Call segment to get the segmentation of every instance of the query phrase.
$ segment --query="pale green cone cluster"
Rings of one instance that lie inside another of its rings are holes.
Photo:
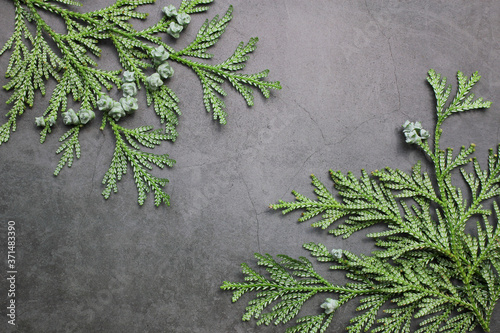
[[[178,13],[177,8],[173,5],[169,5],[162,9],[163,13],[169,18],[174,19],[170,24],[167,30],[168,34],[175,38],[179,38],[181,32],[183,31],[184,27],[190,23],[191,19],[190,15],[184,12]]]
[[[339,301],[331,298],[326,298],[326,300],[322,303],[320,307],[325,310],[325,314],[330,314],[334,312],[339,306]]]
[[[68,126],[80,125],[84,125],[88,123],[95,118],[95,113],[91,110],[81,109],[77,112],[70,108],[66,111],[62,113],[63,119],[63,123]],[[44,127],[48,125],[52,127],[55,123],[55,119],[52,115],[47,121],[42,117],[35,117],[35,124],[40,127]]]
[[[156,68],[156,72],[146,78],[147,87],[151,90],[155,91],[159,89],[164,84],[164,80],[168,79],[174,75],[174,70],[171,66],[168,61],[170,54],[163,46],[159,46],[151,52],[151,55],[153,64]]]
[[[426,140],[430,136],[428,131],[422,128],[422,126],[420,122],[410,122],[408,119],[403,125],[403,132],[405,136],[407,144],[408,143],[413,144],[420,143],[424,140]]]
[[[108,95],[102,94],[97,102],[98,110],[105,112],[116,121],[118,121],[122,118],[135,112],[138,108],[138,101],[136,97],[138,91],[137,86],[135,82],[135,77],[134,72],[125,71],[123,75],[123,79],[124,83],[122,84],[121,88],[123,96],[119,101],[115,101],[110,97]]]

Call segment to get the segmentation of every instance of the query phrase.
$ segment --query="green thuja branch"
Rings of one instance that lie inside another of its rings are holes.
[[[201,80],[204,95],[203,99],[207,112],[213,112],[213,119],[219,119],[220,124],[226,124],[226,119],[225,104],[219,96],[226,96],[227,94],[221,85],[227,80],[244,98],[248,106],[253,106],[253,95],[252,86],[258,88],[266,98],[270,98],[270,89],[281,89],[280,83],[262,80],[268,76],[269,71],[267,70],[254,74],[242,74],[237,72],[245,67],[245,63],[249,58],[248,54],[255,50],[258,38],[253,38],[246,44],[240,43],[234,53],[226,60],[220,64],[216,65],[210,65],[194,61],[184,58],[184,56],[196,57],[203,59],[212,58],[213,54],[207,53],[207,49],[214,45],[222,34],[232,17],[233,9],[231,5],[225,15],[221,19],[217,16],[211,21],[206,21],[199,31],[196,38],[192,43],[182,50],[172,54],[171,58],[176,61],[192,68]]]
[[[149,174],[150,162],[159,166],[170,165],[174,162],[163,155],[140,153],[136,145],[157,146],[160,141],[175,141],[178,136],[177,127],[181,113],[179,98],[168,85],[168,80],[175,72],[167,60],[189,67],[199,76],[204,93],[203,100],[208,111],[213,111],[214,117],[226,124],[226,114],[224,103],[221,97],[227,95],[220,85],[227,79],[243,96],[249,106],[253,105],[252,86],[257,87],[266,98],[270,96],[270,89],[281,89],[279,82],[268,82],[263,80],[268,74],[268,70],[255,74],[243,74],[236,71],[243,69],[249,53],[254,50],[257,39],[253,37],[247,45],[241,44],[230,58],[221,64],[214,65],[191,61],[184,57],[212,58],[207,49],[217,43],[232,17],[232,6],[220,20],[218,16],[202,25],[195,40],[182,50],[177,51],[165,42],[164,34],[176,39],[192,19],[190,15],[206,12],[213,0],[182,0],[179,6],[169,5],[162,9],[164,16],[157,22],[142,30],[137,30],[132,23],[132,19],[145,20],[149,14],[136,11],[140,6],[153,4],[156,0],[118,0],[113,4],[99,10],[83,13],[73,10],[73,6],[81,6],[80,2],[73,0],[11,0],[15,8],[14,32],[0,51],[0,55],[10,52],[10,58],[5,74],[9,81],[3,88],[13,92],[7,102],[11,107],[7,114],[8,120],[0,126],[0,145],[8,141],[17,127],[17,121],[26,110],[34,107],[36,91],[49,96],[49,105],[35,120],[36,125],[41,127],[40,142],[44,142],[59,121],[71,128],[59,139],[62,143],[57,152],[61,156],[54,173],[58,175],[64,166],[71,167],[75,158],[80,158],[80,139],[83,127],[94,118],[96,108],[104,112],[96,114],[102,119],[100,129],[111,128],[116,138],[116,149],[110,167],[103,180],[106,187],[103,193],[105,198],[117,190],[116,183],[125,172],[124,160],[133,167],[134,177],[139,193],[139,204],[143,204],[146,192],[155,192],[155,204],[168,203],[168,196],[163,191],[167,179],[154,177]],[[139,109],[137,96],[139,90],[145,91],[146,104],[154,110],[164,129],[152,131],[152,127],[144,126],[133,130],[117,125],[117,121]],[[113,46],[122,67],[112,70],[100,68],[101,44],[104,40]],[[110,100],[103,92],[112,90],[116,87],[122,90],[123,96],[119,101]],[[57,31],[52,28],[53,20],[59,20],[63,25],[65,31]],[[56,87],[51,91],[47,91],[45,85],[48,80],[56,80]],[[68,105],[76,105],[73,111]]]
[[[81,152],[79,139],[80,127],[76,126],[66,132],[58,141],[63,142],[56,152],[58,154],[63,153],[63,154],[54,172],[54,175],[58,175],[64,166],[66,165],[70,168],[73,163],[76,154],[76,158],[80,158]]]
[[[284,255],[278,256],[282,261],[278,262],[269,255],[256,254],[258,265],[263,267],[269,272],[269,278],[265,277],[245,264],[242,265],[246,283],[233,283],[225,282],[223,289],[234,290],[232,301],[237,301],[244,293],[256,291],[256,298],[250,301],[242,320],[249,320],[253,317],[259,319],[257,324],[285,323],[295,317],[304,303],[316,294],[323,292],[335,292],[339,287],[333,285],[316,273],[310,261],[306,258],[302,257],[297,260]],[[323,315],[314,319],[310,318],[302,325],[308,325],[312,320],[314,326],[327,326],[331,320],[332,314],[326,317]],[[267,314],[262,311],[277,299],[280,299]]]
[[[147,193],[154,192],[155,200],[155,205],[159,206],[162,202],[168,205],[170,197],[163,191],[163,187],[168,183],[168,179],[155,177],[150,172],[155,164],[160,170],[167,166],[172,167],[175,161],[169,158],[167,154],[159,155],[141,151],[141,146],[153,149],[162,142],[170,139],[168,135],[163,134],[161,130],[153,130],[153,126],[145,126],[136,128],[131,130],[118,125],[113,119],[109,118],[108,120],[112,127],[116,140],[116,146],[111,165],[104,177],[103,182],[106,186],[103,195],[107,200],[112,192],[117,192],[117,183],[123,175],[127,173],[128,165],[131,166],[138,191],[138,201],[141,206],[144,203]]]
[[[497,203],[500,192],[500,146],[489,152],[487,168],[482,168],[476,158],[471,156],[476,145],[463,146],[456,154],[451,148],[442,149],[439,144],[442,133],[442,123],[454,113],[490,107],[491,103],[469,93],[480,77],[476,72],[469,78],[458,71],[458,87],[455,97],[449,100],[452,89],[441,75],[430,69],[428,80],[436,95],[436,123],[433,148],[429,145],[430,133],[418,122],[407,121],[402,127],[407,143],[418,145],[433,164],[434,173],[422,172],[420,161],[415,165],[410,173],[390,167],[367,174],[363,169],[359,178],[350,172],[330,171],[336,196],[316,177],[311,177],[317,199],[311,199],[294,191],[295,201],[289,202],[281,200],[270,208],[282,210],[283,214],[302,209],[301,222],[312,220],[312,227],[328,229],[331,234],[347,238],[357,231],[379,224],[385,225],[385,230],[369,233],[368,237],[374,240],[378,248],[369,255],[356,255],[350,251],[337,249],[330,250],[323,244],[308,243],[303,246],[320,262],[333,262],[329,269],[344,271],[350,282],[342,286],[321,277],[306,258],[296,260],[280,254],[278,261],[269,256],[256,255],[259,260],[257,265],[265,267],[269,275],[261,275],[243,263],[244,283],[223,282],[222,289],[233,291],[233,302],[245,294],[256,292],[247,309],[243,319],[258,318],[257,324],[270,324],[269,318],[281,318],[274,323],[284,323],[296,317],[302,304],[321,293],[326,293],[320,314],[301,317],[286,332],[325,332],[337,307],[355,298],[359,299],[358,314],[349,322],[348,332],[415,332],[419,333],[452,332],[469,332],[478,326],[489,333],[491,316],[500,295],[500,229],[496,223],[500,212]],[[453,184],[452,177],[457,171],[462,175],[469,194]],[[472,223],[477,226],[472,233],[465,228]]]

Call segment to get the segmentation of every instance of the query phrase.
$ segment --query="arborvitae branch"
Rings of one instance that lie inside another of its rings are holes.
[[[204,95],[203,99],[207,112],[213,112],[213,119],[218,119],[221,124],[226,124],[227,120],[226,117],[225,104],[219,96],[227,96],[221,85],[227,80],[244,98],[248,106],[253,106],[253,93],[251,86],[258,88],[266,98],[270,98],[270,89],[281,89],[281,85],[278,81],[272,82],[264,81],[270,71],[266,70],[255,74],[247,74],[235,73],[245,67],[245,63],[249,58],[248,54],[255,50],[258,38],[253,38],[246,44],[240,43],[234,53],[225,61],[217,65],[210,65],[186,59],[184,56],[190,56],[205,59],[210,58],[214,55],[206,52],[208,48],[214,45],[222,34],[232,17],[232,6],[230,6],[227,12],[221,19],[217,16],[211,21],[206,21],[199,31],[195,40],[184,49],[172,54],[171,59],[188,66],[192,68],[201,80]]]
[[[13,91],[7,103],[13,105],[7,115],[9,120],[0,127],[0,145],[9,140],[11,133],[15,131],[17,119],[29,108],[34,107],[36,91],[46,94],[45,81],[53,79],[57,82],[54,90],[49,93],[49,105],[34,121],[42,129],[39,141],[43,143],[56,124],[61,121],[66,125],[73,126],[61,139],[63,143],[57,152],[62,154],[55,171],[56,176],[65,165],[71,166],[75,157],[80,157],[79,128],[91,120],[89,111],[106,108],[102,117],[101,130],[109,123],[117,139],[117,145],[110,169],[105,177],[106,188],[103,193],[106,198],[117,190],[116,183],[126,171],[126,163],[132,166],[139,193],[139,204],[143,203],[147,192],[154,191],[156,206],[170,198],[162,190],[168,180],[152,176],[149,172],[152,163],[162,167],[174,163],[164,155],[139,152],[135,144],[156,145],[156,141],[147,141],[155,136],[162,141],[166,140],[175,141],[178,135],[176,128],[181,114],[180,101],[173,90],[167,86],[169,77],[174,74],[166,59],[191,67],[199,75],[204,92],[204,100],[207,110],[213,108],[215,117],[226,123],[225,103],[214,93],[225,94],[220,85],[226,79],[243,95],[248,105],[253,105],[251,86],[259,88],[265,97],[269,97],[269,89],[281,89],[279,82],[263,82],[269,71],[253,74],[233,73],[244,68],[249,53],[254,50],[257,39],[252,39],[246,46],[241,44],[233,55],[223,64],[213,66],[187,60],[182,56],[212,57],[205,51],[218,42],[232,16],[232,6],[220,20],[217,16],[203,25],[195,40],[185,49],[177,52],[164,41],[162,34],[168,34],[176,38],[190,21],[190,15],[206,12],[213,0],[182,0],[178,8],[172,5],[163,8],[164,15],[159,21],[140,31],[131,24],[132,19],[145,20],[149,14],[136,11],[141,5],[153,4],[156,0],[119,0],[104,8],[86,13],[77,12],[70,6],[81,6],[80,2],[73,0],[12,0],[15,10],[15,21],[14,32],[0,51],[1,55],[11,50],[6,76],[9,80],[4,89]],[[164,128],[161,132],[156,131],[140,133],[115,124],[120,118],[135,111],[138,107],[136,98],[137,90],[145,90],[147,105],[151,105]],[[117,53],[121,68],[111,70],[99,69],[100,41],[109,40]],[[112,106],[100,99],[104,91],[116,88],[123,90],[124,95],[112,112]],[[53,18],[60,20],[66,30],[62,32],[52,30]],[[132,81],[119,77],[123,70],[134,77]],[[71,102],[78,105],[83,112],[67,109]],[[43,12],[51,13],[51,21],[45,21]],[[54,44],[57,50],[53,50],[48,44]],[[84,120],[78,119],[80,114],[84,114]]]
[[[140,145],[149,148],[154,148],[163,141],[169,140],[169,136],[162,134],[162,130],[155,130],[150,126],[144,126],[131,130],[118,125],[113,119],[108,119],[116,138],[116,146],[110,168],[106,173],[102,182],[107,187],[102,193],[107,200],[112,192],[117,192],[117,183],[126,172],[130,163],[138,192],[138,204],[143,205],[145,201],[147,193],[153,191],[155,196],[155,205],[159,206],[162,202],[169,205],[169,196],[163,191],[163,187],[168,183],[168,179],[155,177],[150,172],[153,168],[153,164],[162,169],[166,166],[172,167],[175,162],[166,154],[159,155],[147,152],[142,152]]]
[[[76,153],[76,158],[80,158],[81,153],[79,139],[79,126],[76,126],[66,132],[59,140],[60,142],[64,142],[58,149],[56,152],[58,154],[64,152],[53,174],[57,176],[60,172],[64,165],[71,167]]]
[[[431,69],[428,80],[435,92],[437,119],[434,141],[435,148],[433,153],[427,141],[430,135],[419,122],[406,122],[403,126],[407,143],[416,143],[430,158],[434,167],[434,173],[422,172],[420,161],[415,165],[410,173],[397,169],[389,168],[372,172],[370,177],[363,169],[360,179],[352,173],[330,172],[337,197],[313,175],[313,184],[317,199],[313,200],[294,191],[295,201],[289,202],[281,200],[270,208],[280,209],[286,214],[299,209],[304,211],[298,221],[317,219],[311,226],[326,229],[336,222],[337,226],[329,233],[347,237],[359,230],[378,224],[386,225],[386,230],[367,234],[379,248],[369,256],[338,249],[328,250],[324,245],[311,243],[303,245],[321,262],[338,262],[329,269],[344,271],[351,281],[344,286],[338,286],[316,275],[314,269],[301,260],[308,273],[327,287],[314,293],[338,293],[338,301],[327,301],[324,308],[328,309],[329,303],[341,305],[359,296],[360,304],[356,309],[361,313],[350,320],[349,332],[411,332],[416,318],[420,318],[418,333],[454,332],[469,332],[477,326],[488,332],[492,311],[500,296],[500,233],[496,218],[499,214],[498,204],[493,201],[493,211],[485,206],[500,195],[500,167],[499,154],[490,149],[487,169],[482,169],[476,158],[470,158],[476,146],[462,147],[456,156],[451,148],[443,149],[439,146],[442,122],[455,112],[488,107],[492,104],[473,97],[470,91],[480,78],[475,72],[470,79],[458,72],[459,87],[456,95],[446,108],[451,89],[444,78]],[[305,286],[299,285],[294,281],[275,279],[272,274],[286,276],[286,269],[297,269],[275,261],[268,256],[265,263],[273,281],[271,290],[280,292],[259,292],[249,304],[259,304],[258,314],[268,309],[267,317],[279,316],[279,306],[273,306],[271,300],[279,304],[286,301],[288,293],[298,294],[312,292]],[[297,324],[287,332],[311,332],[324,331],[331,320],[331,313],[326,311],[322,316],[308,316],[297,320]],[[242,295],[256,290],[256,282],[247,279],[244,283],[224,282],[222,288],[232,290],[237,299]],[[460,188],[453,184],[452,175],[459,169],[470,192],[470,200],[466,200]],[[476,221],[478,235],[466,232],[466,225],[478,216],[482,216],[482,222]],[[283,255],[278,255],[287,263],[294,260]],[[267,279],[259,275],[259,284],[266,284]],[[257,303],[264,296],[269,296],[269,302]],[[461,166],[471,165],[473,172],[469,172]],[[243,272],[252,272],[251,268],[245,264]]]

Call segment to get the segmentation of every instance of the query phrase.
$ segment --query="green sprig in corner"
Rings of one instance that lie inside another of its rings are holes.
[[[153,176],[150,172],[154,164],[160,168],[173,165],[174,161],[166,154],[159,155],[141,150],[141,146],[153,148],[165,141],[175,141],[178,135],[176,128],[180,112],[178,96],[168,86],[168,79],[174,72],[167,59],[189,67],[199,76],[203,89],[203,99],[206,109],[222,124],[227,123],[222,84],[227,81],[242,95],[249,106],[253,105],[253,93],[251,87],[259,89],[265,97],[270,97],[270,89],[281,89],[280,83],[265,81],[268,70],[255,74],[241,74],[249,55],[255,48],[257,38],[252,38],[248,44],[240,44],[234,53],[225,61],[217,65],[195,61],[188,58],[210,59],[213,55],[207,52],[210,47],[216,44],[232,17],[232,5],[222,18],[217,17],[204,23],[193,42],[178,52],[162,40],[162,34],[177,38],[191,20],[191,15],[206,12],[213,0],[183,0],[177,9],[173,4],[163,8],[164,16],[156,23],[142,30],[136,30],[129,21],[133,19],[144,20],[149,15],[135,11],[139,6],[153,4],[155,0],[118,0],[113,4],[100,10],[84,13],[71,10],[65,5],[82,6],[77,0],[11,0],[15,8],[15,31],[0,51],[0,55],[12,50],[5,76],[10,79],[3,89],[14,91],[6,103],[13,105],[7,114],[8,120],[0,128],[0,145],[8,141],[16,128],[19,117],[35,104],[35,92],[47,93],[45,86],[47,80],[54,79],[57,83],[49,98],[49,106],[35,120],[36,125],[42,128],[39,142],[44,142],[62,114],[64,124],[71,128],[59,139],[62,143],[57,153],[62,155],[54,173],[58,175],[64,166],[71,167],[75,157],[80,158],[80,131],[95,115],[102,116],[101,130],[109,126],[114,134],[116,143],[111,164],[103,179],[105,199],[117,190],[117,183],[131,166],[139,195],[138,203],[142,205],[148,192],[155,192],[155,205],[169,204],[169,196],[163,191],[168,179]],[[150,126],[129,129],[119,125],[117,121],[139,108],[135,94],[144,87],[148,106],[152,105],[154,110],[165,129],[154,129]],[[97,59],[102,54],[99,44],[103,41],[108,41],[114,46],[123,69],[107,70],[99,68]],[[110,90],[115,86],[124,92],[124,100],[114,101],[114,108],[101,108],[99,102],[105,90]],[[65,33],[56,32],[43,17],[43,12],[59,17],[66,27]],[[75,111],[68,109],[69,98],[80,104],[80,110]],[[55,44],[57,52],[50,47],[49,43]],[[145,75],[152,68],[156,73]],[[91,114],[98,107],[102,111]],[[120,77],[124,68],[126,77]]]
[[[347,329],[350,333],[373,332],[457,333],[470,331],[478,327],[489,333],[491,315],[500,295],[500,229],[497,224],[500,211],[496,200],[500,195],[500,144],[496,151],[490,150],[486,168],[481,168],[477,159],[470,157],[476,148],[474,144],[461,148],[457,154],[451,148],[443,149],[439,146],[443,122],[454,113],[490,107],[491,103],[480,98],[476,99],[470,91],[480,78],[476,71],[470,78],[458,71],[458,89],[455,97],[448,103],[451,89],[444,77],[430,69],[427,79],[434,91],[437,103],[437,116],[433,148],[429,143],[430,133],[418,122],[407,121],[402,127],[407,142],[421,148],[433,165],[434,174],[422,172],[420,163],[416,164],[410,173],[390,168],[374,171],[370,175],[363,170],[360,179],[350,172],[331,171],[331,176],[340,201],[313,175],[312,182],[318,199],[314,200],[294,191],[295,202],[280,201],[270,207],[282,210],[284,214],[297,210],[304,210],[299,222],[319,217],[311,226],[328,230],[332,235],[346,238],[358,231],[377,224],[385,224],[386,230],[368,234],[380,249],[369,255],[357,255],[347,250],[329,249],[323,244],[308,243],[303,246],[320,262],[331,263],[331,270],[343,270],[351,282],[340,286],[319,275],[306,257],[294,259],[282,254],[276,259],[269,255],[256,254],[257,265],[265,268],[269,275],[261,274],[246,264],[242,264],[245,282],[224,282],[221,289],[234,291],[232,301],[237,301],[243,294],[254,293],[242,320],[258,319],[257,324],[285,323],[296,317],[302,305],[316,295],[325,294],[318,309],[319,314],[301,317],[285,332],[326,332],[337,308],[355,298],[359,298],[358,315],[351,319]],[[471,201],[465,199],[460,188],[452,184],[452,172],[459,169],[471,194]],[[476,225],[476,235],[466,232],[466,225],[470,222]],[[466,172],[465,165],[472,165],[473,172]]]

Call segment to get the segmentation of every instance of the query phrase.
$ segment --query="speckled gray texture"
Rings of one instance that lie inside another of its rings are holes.
[[[171,195],[171,207],[154,208],[151,197],[139,208],[135,186],[129,176],[119,183],[119,193],[106,201],[101,197],[101,180],[113,153],[113,133],[98,131],[99,118],[81,133],[82,157],[57,177],[51,175],[59,159],[54,153],[63,130],[62,125],[41,146],[34,120],[49,102],[38,94],[35,109],[25,112],[9,142],[0,147],[0,278],[0,332],[125,332],[203,333],[208,332],[284,332],[284,327],[260,327],[240,321],[248,297],[232,305],[230,293],[218,290],[223,280],[241,280],[240,262],[254,263],[253,252],[306,255],[300,244],[314,240],[362,254],[370,251],[373,245],[360,234],[344,240],[297,223],[298,213],[286,217],[267,208],[279,199],[292,200],[291,189],[312,195],[309,176],[313,172],[328,184],[328,170],[373,170],[388,166],[408,170],[423,155],[404,144],[400,125],[407,119],[420,120],[427,129],[433,126],[434,97],[424,77],[430,67],[447,76],[454,85],[456,69],[470,74],[477,69],[483,77],[474,92],[495,102],[490,110],[452,116],[445,126],[444,146],[477,143],[479,159],[483,161],[488,149],[499,143],[500,107],[500,1],[375,1],[305,0],[246,1],[232,1],[235,16],[214,51],[216,62],[230,55],[238,43],[256,35],[261,39],[247,66],[248,73],[270,68],[270,80],[280,80],[283,87],[267,100],[258,94],[251,109],[233,89],[227,98],[228,124],[220,127],[203,109],[201,87],[194,73],[177,65],[169,86],[180,96],[182,113],[177,143],[163,145],[160,151],[169,153],[178,163],[172,169],[157,173],[171,179],[166,191]],[[6,324],[7,285],[5,281],[6,221],[17,221],[17,329]],[[174,46],[178,48],[190,42],[204,20],[225,12],[230,2],[217,0],[207,14],[197,15]],[[13,28],[13,6],[11,1],[2,0],[0,43],[4,44]],[[329,332],[342,332],[354,310],[355,303],[339,310]],[[131,126],[156,122],[152,110],[142,110],[124,122]],[[144,7],[152,14],[147,22],[155,22],[168,2],[158,0],[156,5]],[[108,68],[117,68],[116,56],[106,46],[100,63]],[[0,93],[1,114],[6,114],[9,92]],[[112,0],[84,4],[82,10],[98,9]],[[492,332],[500,332],[499,309],[493,315]],[[303,313],[316,313],[323,299],[317,299]],[[8,63],[8,55],[0,57],[0,70],[4,73]]]

